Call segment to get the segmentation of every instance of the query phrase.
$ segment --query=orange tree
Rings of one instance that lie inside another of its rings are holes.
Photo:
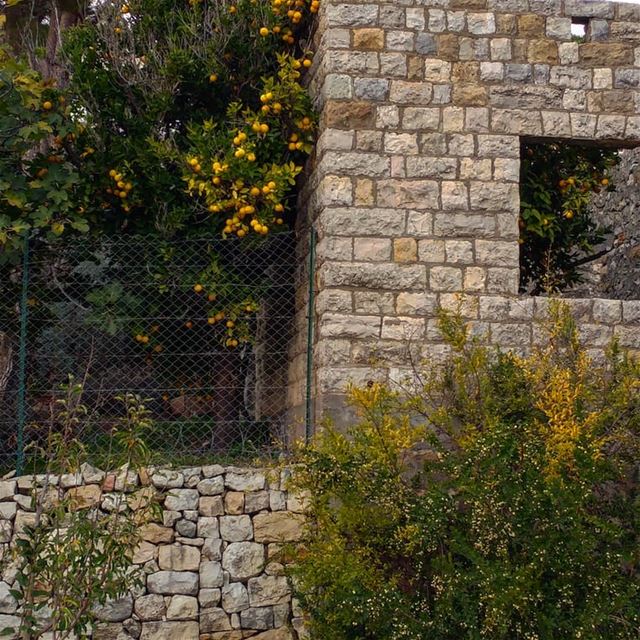
[[[605,231],[593,218],[589,205],[593,194],[611,188],[609,171],[618,159],[615,152],[601,148],[560,144],[525,144],[522,150],[521,183],[520,244],[521,289],[536,294],[545,291],[557,291],[567,288],[580,281],[580,266],[602,255],[594,252],[594,247],[604,240]]]
[[[292,221],[295,181],[313,141],[315,122],[308,95],[301,85],[302,74],[313,64],[311,54],[300,46],[319,7],[319,0],[133,0],[127,3],[107,2],[79,8],[55,48],[41,6],[32,4],[30,16],[25,3],[11,3],[0,22],[7,27],[0,41],[0,259],[5,264],[18,260],[24,232],[42,246],[84,234],[100,237],[133,233],[153,234],[163,241],[212,234],[254,242],[273,231],[285,230]],[[189,273],[183,285],[200,289],[213,304],[208,311],[210,323],[227,315],[256,312],[256,301],[242,297],[231,310],[220,294],[230,282],[242,285],[242,273],[229,273],[216,257],[202,273]],[[229,326],[222,339],[232,348],[248,334]],[[166,268],[166,258],[158,253],[156,272]],[[20,21],[10,12],[22,5]],[[141,330],[132,328],[136,340]]]

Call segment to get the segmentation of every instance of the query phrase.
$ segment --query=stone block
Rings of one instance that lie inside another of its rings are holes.
[[[246,515],[228,515],[220,518],[220,535],[223,540],[230,542],[238,542],[252,539],[253,534],[253,530],[250,516]]]
[[[172,489],[165,499],[165,508],[173,511],[194,510],[198,509],[199,494],[196,489]]]
[[[179,544],[173,544],[171,545],[163,545],[158,548],[158,564],[161,570],[178,571],[197,571],[200,563],[200,551],[196,547]]]
[[[222,587],[224,581],[222,567],[221,563],[217,561],[203,561],[200,565],[199,572],[200,588],[203,589],[207,588],[209,589]]]
[[[375,120],[375,106],[367,102],[355,101],[346,101],[327,100],[323,113],[327,127],[334,127],[338,129],[366,129],[371,127]]]
[[[200,516],[195,524],[193,522],[195,532],[198,537],[207,539],[212,538],[220,538],[218,518],[216,517]]]
[[[397,340],[405,342],[410,342],[420,340],[424,337],[425,327],[423,318],[389,317],[384,317],[382,326],[381,337],[384,340]]]
[[[391,239],[387,238],[373,238],[368,237],[364,238],[353,238],[353,256],[355,261],[361,261],[383,262],[391,260]]]
[[[225,477],[225,484],[227,488],[233,491],[255,491],[264,490],[266,483],[266,478],[264,473],[247,469],[230,468]]]
[[[221,592],[222,602],[222,608],[228,613],[236,613],[248,608],[249,608],[249,596],[246,586],[240,582],[233,582],[223,587]]]
[[[251,542],[240,542],[236,543],[230,543],[223,552],[222,561],[222,566],[225,571],[228,571],[232,580],[243,580],[257,575],[261,573],[264,567],[265,561],[265,550],[262,544]]]
[[[589,42],[578,45],[579,58],[582,65],[588,67],[601,67],[605,64],[611,67],[618,66],[630,66],[634,64],[634,53],[632,43],[615,43]]]
[[[454,179],[457,177],[458,162],[456,158],[436,157],[420,156],[407,158],[406,164],[407,174],[408,178],[431,178]],[[460,162],[465,162],[465,158]],[[489,179],[491,174],[489,172]]]
[[[249,602],[252,607],[258,607],[282,604],[291,600],[291,590],[287,578],[279,576],[262,576],[255,578],[251,578],[248,582],[248,586]]]
[[[353,83],[354,95],[356,99],[372,101],[386,101],[389,91],[389,80],[384,78],[356,78]]]
[[[143,621],[152,621],[161,620],[165,614],[165,607],[164,596],[157,594],[149,594],[137,598],[134,603],[134,611],[137,617]]]
[[[593,302],[592,312],[594,322],[606,324],[615,324],[621,322],[622,318],[622,301],[618,300],[596,299]]]
[[[426,271],[419,265],[408,265],[392,263],[343,263],[333,262],[327,263],[324,274],[324,285],[332,287],[348,287],[370,289],[393,290],[391,291],[420,289],[426,285]],[[366,331],[372,331],[369,327]],[[365,324],[369,326],[368,320]]]
[[[443,263],[445,259],[445,241],[438,239],[421,239],[418,244],[419,260],[423,262],[432,263]]]
[[[430,315],[434,313],[436,308],[436,296],[426,293],[402,292],[398,294],[396,302],[396,311],[399,315],[410,316],[414,315],[421,316]]]
[[[462,288],[462,270],[458,268],[439,266],[433,266],[429,272],[429,276],[430,288],[434,291],[460,291]]]
[[[186,620],[195,619],[198,617],[199,609],[198,599],[192,596],[176,595],[171,598],[166,613],[167,620]]]
[[[445,262],[457,264],[461,263],[472,263],[474,259],[473,243],[469,240],[445,240]]]
[[[430,58],[424,60],[424,77],[427,82],[438,83],[449,82],[451,77],[451,63],[448,61]]]
[[[240,616],[241,624],[243,629],[252,629],[261,630],[274,628],[273,627],[274,622],[273,607],[260,607],[256,608],[252,607],[241,612]]]
[[[14,480],[8,480],[6,481],[0,481],[0,501],[12,500],[17,491],[17,482]]]
[[[184,622],[168,621],[166,622],[146,622],[142,624],[140,640],[198,640],[200,636],[199,624],[195,621]]]
[[[479,13],[469,12],[467,15],[467,28],[469,32],[475,35],[486,35],[494,33],[496,32],[495,14],[488,12]]]
[[[359,316],[330,314],[326,314],[322,317],[319,329],[319,335],[323,338],[353,338],[358,339],[379,337],[381,319],[376,316]]]
[[[550,38],[555,38],[561,40],[569,40],[571,37],[571,18],[567,17],[549,16],[546,20],[546,36]]]
[[[553,40],[543,39],[531,40],[528,47],[528,59],[530,63],[554,64],[558,64],[558,49],[557,45]]]
[[[542,15],[530,13],[530,14],[519,15],[517,18],[517,31],[519,36],[529,38],[534,38],[545,33],[545,19]]]
[[[181,594],[182,595],[197,595],[199,582],[199,577],[198,573],[182,571],[159,571],[148,576],[147,581],[147,587],[149,592],[165,595]]]
[[[398,263],[409,263],[417,261],[417,244],[415,238],[395,238],[393,241],[393,260]]]
[[[285,512],[277,512],[273,513],[262,513],[253,517],[254,535],[256,542],[266,543],[283,542],[291,542],[300,540],[304,534],[303,525],[305,521],[305,517],[301,514],[297,514]]]
[[[384,46],[384,30],[379,28],[361,28],[352,30],[352,41],[354,49],[363,50],[382,50]]]
[[[446,181],[446,180],[441,183],[441,206],[443,210],[458,211],[463,211],[469,208],[467,187],[465,183],[456,181]]]
[[[259,491],[255,492],[249,492],[245,494],[245,513],[252,513],[268,509],[270,504],[270,495],[269,491]]]
[[[391,83],[390,100],[397,104],[405,104],[410,106],[428,104],[430,103],[433,95],[433,88],[431,83],[425,82],[411,82],[393,79]]]
[[[378,16],[378,6],[374,4],[355,5],[349,4],[331,4],[326,7],[325,16],[326,23],[328,27],[341,26],[347,26],[351,27],[360,26],[366,27],[377,22]]]
[[[198,508],[200,515],[210,517],[222,515],[224,514],[224,505],[222,496],[218,495],[219,496],[200,496]]]

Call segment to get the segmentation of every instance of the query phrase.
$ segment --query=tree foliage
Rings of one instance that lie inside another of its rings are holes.
[[[245,0],[224,2],[159,0],[135,0],[127,4],[108,2],[78,10],[87,17],[62,31],[62,40],[56,48],[56,74],[42,75],[37,55],[51,34],[38,14],[22,20],[22,31],[37,34],[24,40],[31,48],[17,53],[7,43],[0,51],[0,244],[4,260],[15,254],[19,236],[27,229],[45,239],[86,231],[93,233],[152,232],[164,237],[209,232],[248,236],[285,228],[292,217],[290,204],[294,183],[313,136],[314,119],[306,92],[300,86],[301,74],[312,62],[299,43],[299,36],[307,32],[309,15],[318,9],[317,0]]]
[[[561,291],[581,281],[580,266],[594,258],[593,248],[604,240],[606,231],[594,221],[589,205],[593,194],[612,187],[609,171],[617,163],[617,154],[610,149],[555,143],[551,144],[525,144],[522,149],[521,182],[520,243],[521,289],[535,293]]]

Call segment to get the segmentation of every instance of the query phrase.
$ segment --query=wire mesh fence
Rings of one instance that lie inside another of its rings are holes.
[[[0,465],[10,469],[23,452],[29,453],[43,436],[43,426],[55,422],[57,400],[65,394],[61,387],[71,376],[84,387],[82,401],[89,411],[81,437],[86,448],[98,458],[108,442],[114,422],[124,414],[123,395],[136,393],[150,410],[154,425],[147,438],[157,461],[180,464],[213,456],[247,457],[271,445],[285,433],[288,350],[293,326],[295,238],[287,232],[253,242],[215,239],[164,241],[149,237],[127,237],[77,240],[73,243],[43,243],[31,249],[23,265],[1,266],[0,317]]]

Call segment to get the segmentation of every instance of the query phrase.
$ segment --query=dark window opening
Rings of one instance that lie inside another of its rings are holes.
[[[534,295],[560,292],[571,297],[601,297],[621,299],[640,299],[640,149],[620,149],[560,141],[554,142],[524,141],[521,147],[520,203],[520,292]]]

